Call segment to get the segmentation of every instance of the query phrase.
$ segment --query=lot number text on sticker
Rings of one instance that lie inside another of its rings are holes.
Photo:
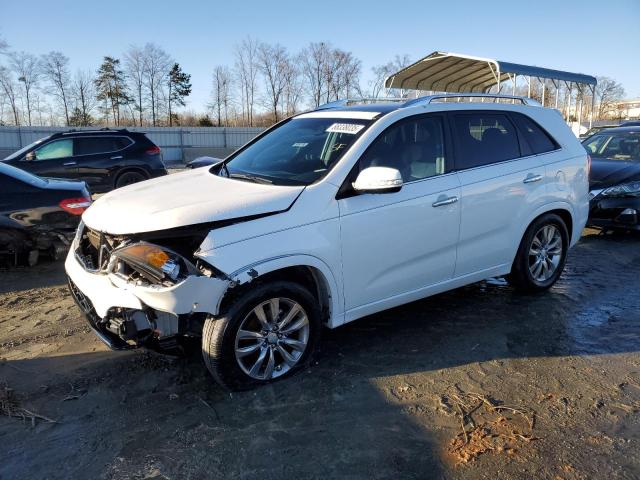
[[[360,130],[364,128],[364,125],[359,124],[339,123],[335,123],[326,129],[326,132],[335,133],[357,134]]]

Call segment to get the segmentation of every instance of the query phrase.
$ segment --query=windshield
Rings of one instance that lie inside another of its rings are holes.
[[[584,141],[583,144],[588,153],[596,157],[601,157],[613,160],[640,161],[640,132],[631,132],[620,134],[608,134],[604,131]]]
[[[46,137],[41,139],[37,140],[6,157],[4,160],[11,160],[15,159],[20,158],[28,151],[34,147],[39,144],[48,137]]]
[[[372,122],[368,120],[338,118],[294,118],[266,134],[228,160],[219,170],[219,174],[233,178],[260,183],[270,183],[276,185],[309,185],[326,175],[353,143]]]

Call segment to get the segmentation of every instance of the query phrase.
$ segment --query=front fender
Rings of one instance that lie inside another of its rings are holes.
[[[335,277],[330,267],[323,261],[315,256],[302,254],[294,254],[292,255],[286,255],[265,259],[242,267],[227,275],[227,277],[233,284],[240,285],[248,283],[266,274],[290,267],[308,267],[313,269],[320,274],[329,295],[330,314],[327,323],[328,328],[334,328],[344,323],[343,301],[342,294]]]

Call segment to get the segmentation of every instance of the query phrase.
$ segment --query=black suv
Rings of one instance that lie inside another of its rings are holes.
[[[101,193],[150,178],[167,174],[161,155],[161,149],[148,139],[145,134],[126,130],[100,129],[102,130],[72,130],[62,133],[57,133],[37,141],[4,158],[4,162],[40,176],[82,180],[86,182],[93,193]]]

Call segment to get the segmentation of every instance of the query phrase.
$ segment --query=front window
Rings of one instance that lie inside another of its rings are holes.
[[[318,180],[328,173],[355,141],[372,122],[368,120],[341,118],[293,118],[260,138],[252,144],[231,157],[219,170],[219,174],[243,180],[278,185],[308,185]]]
[[[613,160],[640,161],[640,132],[632,132],[627,134],[607,134],[603,133],[597,134],[585,141],[583,144],[588,153],[594,156]]]
[[[73,139],[63,139],[54,141],[42,146],[35,151],[35,160],[41,161],[42,160],[48,160],[74,156],[73,155]]]

